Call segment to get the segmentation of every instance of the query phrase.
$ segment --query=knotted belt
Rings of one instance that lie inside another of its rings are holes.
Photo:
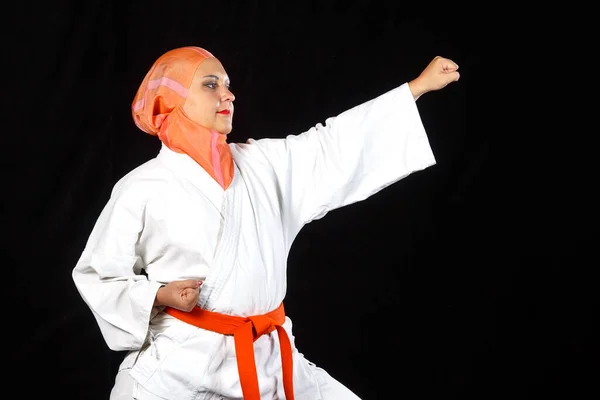
[[[293,387],[293,368],[291,342],[285,330],[282,325],[285,321],[285,312],[282,302],[278,308],[266,314],[247,317],[233,316],[209,311],[202,309],[197,306],[189,312],[183,311],[169,307],[165,307],[165,312],[182,321],[201,328],[226,335],[233,335],[234,339],[237,363],[244,400],[261,400],[254,354],[253,342],[263,335],[273,332],[276,328],[279,338],[282,362],[282,371],[285,396],[287,400],[294,400]]]

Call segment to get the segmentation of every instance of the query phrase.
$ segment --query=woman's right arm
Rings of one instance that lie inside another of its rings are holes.
[[[132,185],[116,185],[110,199],[102,211],[94,226],[83,251],[71,274],[76,287],[85,302],[91,310],[98,324],[102,334],[109,348],[117,351],[139,349],[145,340],[152,312],[157,310],[154,306],[156,295],[162,283],[149,281],[142,273],[142,264],[143,256],[136,252],[139,237],[143,231],[148,188]]]

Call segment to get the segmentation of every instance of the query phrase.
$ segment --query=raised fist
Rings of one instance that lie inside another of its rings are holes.
[[[415,99],[428,92],[438,90],[443,88],[452,82],[458,81],[460,77],[458,70],[458,65],[451,60],[440,56],[436,56],[421,73],[420,75],[409,83],[410,89]]]

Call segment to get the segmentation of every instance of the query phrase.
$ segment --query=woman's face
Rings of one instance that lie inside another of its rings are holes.
[[[236,98],[229,89],[230,81],[221,63],[215,58],[208,58],[200,64],[193,78],[183,109],[187,116],[195,122],[207,128],[223,134],[229,134],[232,129],[232,122],[234,109],[233,102]]]

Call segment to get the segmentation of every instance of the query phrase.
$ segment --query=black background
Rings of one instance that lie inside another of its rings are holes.
[[[74,287],[70,274],[112,186],[122,175],[158,153],[159,141],[135,128],[129,111],[136,89],[156,57],[174,47],[195,45],[207,48],[224,63],[237,98],[232,141],[300,133],[315,124],[414,78],[438,54],[452,59],[460,65],[461,81],[419,99],[418,106],[438,162],[435,166],[412,175],[363,202],[334,211],[305,227],[293,246],[289,261],[289,288],[285,307],[293,321],[299,350],[365,399],[579,399],[598,398],[599,357],[596,240],[594,146],[595,127],[581,121],[596,112],[593,100],[578,94],[597,78],[582,20],[587,11],[579,10],[574,19],[557,9],[556,18],[524,15],[518,7],[477,4],[470,8],[452,4],[352,1],[291,2],[265,1],[124,2],[91,0],[85,2],[11,3],[4,16],[3,116],[4,144],[2,162],[4,179],[2,256],[10,290],[4,305],[3,344],[9,351],[7,388],[17,389],[17,398],[107,399],[121,355],[107,349],[91,314]],[[586,59],[581,68],[567,69]]]

